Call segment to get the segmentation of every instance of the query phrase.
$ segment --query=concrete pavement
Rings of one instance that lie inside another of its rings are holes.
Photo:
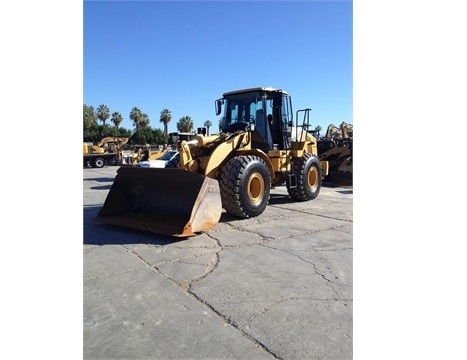
[[[352,277],[353,187],[323,186],[317,199],[303,203],[291,202],[283,185],[272,190],[270,204],[262,215],[254,219],[238,220],[224,214],[214,229],[193,237],[182,239],[107,225],[95,221],[95,216],[102,205],[119,167],[106,167],[101,169],[83,168],[84,241],[83,256],[83,359],[323,359],[352,360],[353,295]]]

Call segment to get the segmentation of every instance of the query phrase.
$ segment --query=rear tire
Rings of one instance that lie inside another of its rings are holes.
[[[295,175],[297,182],[296,187],[291,187],[290,180],[287,178],[287,189],[290,196],[297,201],[307,201],[315,199],[320,192],[322,179],[322,171],[319,159],[311,154],[306,153],[300,158],[296,158],[292,160],[292,170]]]
[[[99,157],[95,159],[94,158],[92,165],[92,167],[97,168],[103,168],[105,164],[105,160],[103,158]]]
[[[260,215],[265,209],[269,202],[271,182],[269,172],[266,163],[260,157],[252,155],[244,155],[235,157],[229,160],[226,165],[222,167],[220,174],[220,179],[219,183],[223,208],[231,215],[242,218],[248,218]]]

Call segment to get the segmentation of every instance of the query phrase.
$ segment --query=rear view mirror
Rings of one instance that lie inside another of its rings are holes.
[[[216,115],[219,115],[221,113],[223,101],[222,99],[218,99],[217,101],[216,99]]]

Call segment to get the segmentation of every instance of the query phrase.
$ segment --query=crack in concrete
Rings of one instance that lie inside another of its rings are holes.
[[[293,297],[282,298],[281,300],[275,301],[274,302],[270,301],[268,302],[272,302],[271,306],[287,301],[292,300],[309,300],[317,302],[327,302],[344,301],[353,302],[353,298],[317,298],[309,296],[291,296]],[[231,301],[217,302],[217,304],[222,305],[235,305],[243,303],[248,303],[252,304],[257,303],[264,303],[269,301],[263,300],[253,300],[247,301],[243,300],[241,301]]]
[[[308,264],[312,265],[314,272],[325,280],[327,285],[329,286],[336,295],[337,297],[338,293],[337,291],[332,284],[351,286],[347,284],[343,284],[327,278],[325,274],[319,271],[315,264],[311,261],[307,260],[296,254],[287,250],[275,248],[275,247],[265,244],[261,246],[267,247],[274,250],[284,252],[293,256]]]
[[[157,266],[152,266],[140,256],[137,252],[122,245],[124,247],[130,250],[131,253],[142,261],[146,265],[155,271],[160,276],[176,287],[183,290],[187,294],[211,310],[213,314],[219,318],[223,323],[227,324],[240,333],[244,337],[276,359],[283,360],[264,344],[260,342],[244,331],[237,326],[231,321],[219,312],[212,306],[197,296],[191,289],[191,284],[196,281],[198,281],[210,274],[219,264],[219,258],[218,251],[223,249],[219,242],[215,239],[219,245],[219,249],[215,253],[215,260],[210,263],[207,270],[202,274],[196,277],[191,282],[191,279],[185,282],[179,282],[163,274]]]
[[[217,250],[209,251],[202,253],[184,257],[181,257],[156,263],[152,266],[161,266],[169,264],[171,264],[179,262],[183,262],[186,264],[191,264],[186,260],[192,260],[197,258],[200,257],[211,254],[215,254],[219,252],[221,250],[219,249],[215,249]]]
[[[297,233],[281,236],[275,237],[265,236],[257,233],[257,230],[251,231],[247,229],[243,228],[238,228],[233,225],[231,225],[233,229],[238,231],[245,232],[253,234],[260,236],[260,240],[254,243],[240,245],[234,248],[237,248],[254,245],[262,245],[263,243],[275,240],[280,240],[287,239],[299,236],[314,234],[325,231],[333,230],[342,232],[340,229],[347,226],[349,224],[345,224],[327,228],[323,229],[319,229]],[[227,246],[230,247],[235,247],[233,246]],[[226,248],[226,246],[222,248]]]
[[[225,323],[229,325],[234,329],[239,332],[242,336],[246,338],[254,344],[265,351],[276,359],[281,360],[284,359],[276,354],[264,344],[243,330],[238,324],[222,314],[218,311],[210,304],[197,296],[195,293],[188,289],[188,293],[195,299],[211,310],[215,315]]]
[[[289,301],[300,300],[309,300],[317,302],[331,302],[342,301],[353,302],[353,299],[343,298],[327,298],[323,299],[306,296],[295,296],[293,297],[283,298],[279,300],[274,302],[268,307],[263,308],[263,310],[259,312],[254,314],[248,319],[244,323],[241,327],[248,327],[252,322],[265,314],[271,310],[276,306]]]
[[[93,276],[86,278],[83,279],[83,282],[89,281],[97,279],[107,278],[113,276],[125,274],[133,272],[137,269],[134,268],[130,270],[127,270],[118,272],[108,273],[106,274]]]
[[[262,349],[275,358],[279,360],[284,360],[272,352],[268,347],[257,340],[242,330],[227,318],[220,313],[212,306],[197,296],[191,289],[191,284],[195,281],[193,281],[188,284],[178,282],[163,274],[158,267],[150,265],[135,252],[130,251],[144,263],[152,269],[160,276],[166,280],[174,286],[184,291],[188,295],[206,307],[218,318],[225,324],[227,324],[240,333],[244,337],[250,341],[255,345]],[[219,260],[218,254],[216,251],[216,260],[210,264],[214,265],[210,270],[196,277],[196,282],[197,281],[206,276],[214,270],[218,266]]]
[[[204,278],[214,271],[217,267],[219,263],[219,257],[218,252],[214,253],[214,260],[211,260],[211,261],[205,269],[203,273],[199,275],[192,278],[181,281],[180,284],[182,287],[188,289],[185,291],[190,292],[191,286],[193,283],[198,281]]]
[[[289,210],[289,211],[307,215],[320,217],[330,219],[349,222],[353,224],[353,220],[338,218],[340,217],[334,217],[328,216],[321,214],[310,213],[309,211],[305,211],[297,209],[286,209]],[[277,205],[268,205],[269,206],[283,210],[285,209]]]
[[[347,248],[331,249],[314,249],[314,251],[319,252],[335,252],[342,251],[353,250],[353,247],[345,247]]]
[[[334,288],[331,283],[342,285],[347,285],[338,283],[329,279],[322,273],[317,268],[315,264],[289,251],[276,248],[267,244],[269,242],[275,240],[288,238],[297,236],[297,234],[276,238],[261,236],[258,242],[247,244],[241,244],[237,246],[223,246],[218,239],[209,234],[205,234],[215,241],[217,246],[214,250],[187,257],[179,258],[152,265],[143,259],[137,252],[137,248],[132,249],[122,245],[149,267],[151,268],[163,278],[168,281],[205,306],[224,323],[230,326],[244,337],[276,359],[283,360],[280,356],[276,354],[267,346],[244,330],[244,328],[249,326],[255,319],[264,315],[275,306],[284,302],[293,300],[308,299],[314,301],[326,302],[331,301],[354,301],[350,299],[339,298],[337,292]],[[332,290],[336,294],[335,298],[318,299],[305,296],[296,296],[279,300],[250,317],[243,325],[239,325],[235,321],[224,315],[217,310],[210,304],[197,296],[192,289],[193,283],[201,280],[213,272],[219,265],[220,260],[219,253],[222,251],[227,251],[247,247],[251,247],[256,245],[267,247],[273,250],[285,252],[298,258],[305,263],[312,265],[314,272],[325,280],[327,284]],[[181,281],[175,280],[164,274],[159,267],[164,265],[182,261],[194,259],[209,254],[215,255],[202,273],[192,278]],[[229,224],[233,229],[243,232],[259,235],[244,228]],[[330,229],[324,229],[308,232],[304,232],[304,234],[315,233],[322,231],[333,230],[345,226],[345,225],[334,227]],[[197,246],[196,249],[211,249],[204,246]],[[187,249],[184,247],[174,247],[177,249]],[[161,253],[165,251],[163,247]]]

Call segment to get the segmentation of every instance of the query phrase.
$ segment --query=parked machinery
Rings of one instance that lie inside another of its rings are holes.
[[[95,168],[101,168],[107,164],[118,165],[119,159],[119,153],[123,146],[125,144],[129,141],[129,137],[103,137],[96,145],[91,142],[83,142],[83,165],[85,166],[89,165]]]
[[[211,136],[197,135],[193,141],[180,140],[175,143],[180,156],[176,167],[160,169],[156,168],[121,167],[97,218],[106,223],[176,236],[190,236],[213,227],[218,223],[223,209],[229,214],[238,218],[248,218],[258,216],[264,211],[269,201],[271,187],[285,183],[289,196],[296,201],[307,201],[315,199],[320,192],[322,180],[328,173],[328,162],[318,160],[317,140],[309,131],[310,108],[297,111],[294,125],[291,97],[286,91],[272,88],[259,87],[227,92],[215,102],[216,115],[223,114],[219,133]]]
[[[338,128],[332,124],[329,125],[325,137],[318,142],[318,147],[321,151],[319,156],[320,160],[329,162],[329,175],[326,180],[342,185],[353,185],[353,125],[342,122],[339,128]]]

